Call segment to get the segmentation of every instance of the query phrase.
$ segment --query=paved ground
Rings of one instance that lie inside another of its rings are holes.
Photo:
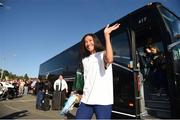
[[[77,109],[75,106],[74,109],[66,116],[60,116],[59,113],[61,111],[56,110],[52,110],[50,109],[49,111],[37,110],[35,106],[36,102],[36,96],[29,94],[27,95],[25,95],[22,97],[17,98],[9,100],[4,100],[0,101],[0,119],[44,119],[42,120],[47,119],[75,119],[75,114]],[[122,116],[118,115],[119,116],[113,115],[112,119],[126,119]],[[95,115],[93,115],[92,119],[95,119]],[[147,118],[150,119],[152,118]],[[145,117],[144,119],[146,119]],[[51,104],[51,101],[50,102]]]
[[[59,115],[59,111],[55,110],[51,110],[47,111],[38,110],[35,108],[36,96],[28,94],[28,95],[18,98],[17,98],[10,100],[6,100],[0,101],[0,118],[3,119],[74,119],[75,117],[76,108],[70,112],[67,116],[61,116]]]

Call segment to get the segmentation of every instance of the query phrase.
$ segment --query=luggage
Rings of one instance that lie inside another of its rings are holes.
[[[50,110],[50,96],[48,94],[44,94],[44,97],[42,101],[42,110],[46,111]]]
[[[61,92],[59,91],[55,91],[53,92],[52,101],[52,110],[58,110],[62,109],[61,98]]]
[[[40,90],[39,90],[36,97],[36,109],[42,109],[42,101],[44,97],[44,92],[43,92]]]

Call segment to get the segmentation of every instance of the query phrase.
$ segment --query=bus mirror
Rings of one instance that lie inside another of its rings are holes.
[[[175,37],[176,39],[180,39],[180,34],[176,34]]]

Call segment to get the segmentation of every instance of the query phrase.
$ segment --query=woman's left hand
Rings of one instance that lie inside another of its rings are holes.
[[[110,27],[109,28],[109,24],[105,27],[104,32],[105,35],[107,35],[111,33],[113,31],[119,28],[120,24],[118,23],[116,23],[116,24]]]

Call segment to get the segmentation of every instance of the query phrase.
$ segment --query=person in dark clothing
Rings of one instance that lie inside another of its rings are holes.
[[[43,87],[45,88],[43,88],[46,93],[48,94],[52,86],[50,82],[47,80],[44,81],[44,86]]]
[[[37,81],[36,86],[35,85],[37,94],[36,99],[36,109],[42,109],[42,101],[44,98],[44,83],[41,79],[41,81]]]
[[[35,94],[36,95],[40,89],[41,91],[42,89],[42,84],[39,79],[38,79],[35,85],[34,95]]]
[[[162,92],[162,90],[167,89],[167,86],[168,82],[167,84],[166,73],[166,69],[165,71],[166,66],[165,57],[155,45],[150,45],[149,47],[151,52],[152,58],[150,59],[152,59],[150,63],[151,65],[150,69],[151,73],[153,86],[154,86],[156,90],[160,95]]]

